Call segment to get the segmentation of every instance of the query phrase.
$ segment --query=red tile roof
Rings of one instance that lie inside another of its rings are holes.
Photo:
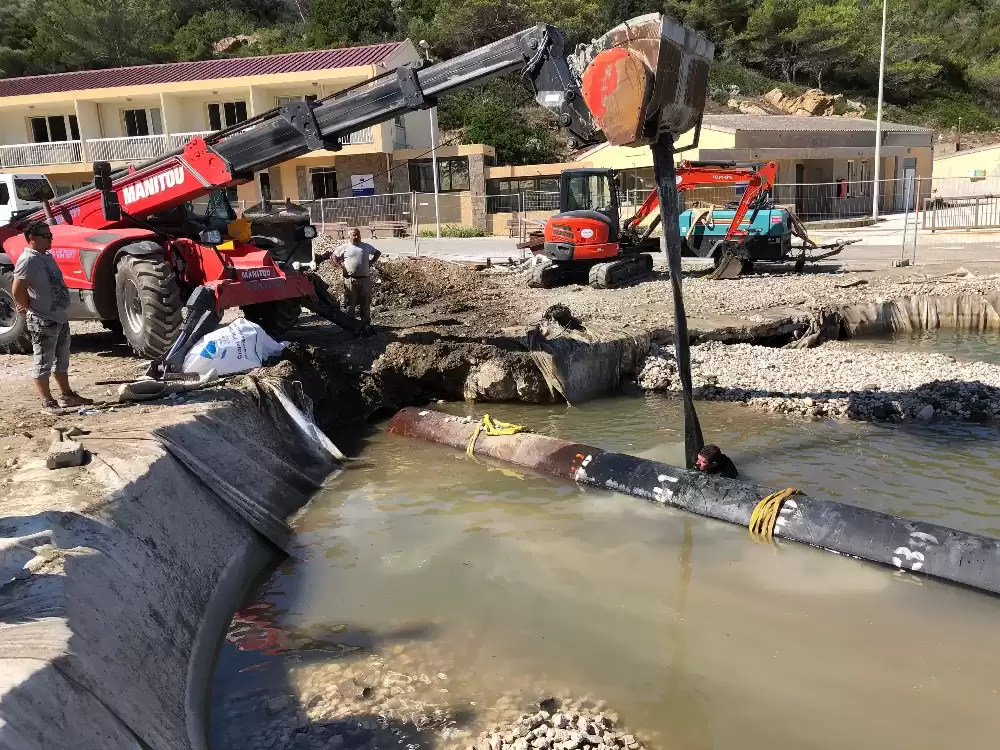
[[[158,64],[4,79],[0,79],[0,97],[8,97],[91,89],[146,85],[334,69],[376,64],[390,57],[406,43],[395,42],[350,48],[300,52],[258,57],[230,58],[191,62]]]

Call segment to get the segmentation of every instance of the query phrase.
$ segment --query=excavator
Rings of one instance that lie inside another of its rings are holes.
[[[520,245],[550,261],[534,265],[529,287],[550,288],[587,273],[590,286],[596,288],[613,288],[650,274],[653,268],[651,253],[660,251],[660,240],[651,236],[661,222],[659,190],[653,189],[634,215],[622,224],[617,172],[606,169],[577,169],[563,171],[560,186],[560,212],[546,220],[544,230]],[[756,246],[779,243],[778,255],[782,252],[783,237],[768,226],[763,234],[753,229],[765,195],[773,188],[778,168],[774,161],[758,166],[737,164],[733,162],[699,162],[683,161],[676,167],[676,191],[681,192],[701,187],[746,185],[745,190],[720,239],[711,243],[689,243],[693,232],[688,232],[683,247],[690,253],[715,260],[718,278],[738,277],[744,263],[748,266]],[[790,228],[790,221],[779,217],[781,229]],[[744,221],[752,210],[749,226]]]
[[[348,329],[356,323],[342,312],[316,273],[312,240],[317,234],[306,213],[290,205],[276,212],[265,204],[259,212],[237,218],[224,193],[227,188],[254,180],[255,173],[315,150],[337,151],[347,135],[412,111],[433,107],[441,95],[500,74],[516,72],[559,127],[568,132],[567,144],[574,149],[603,141],[628,146],[670,141],[699,122],[704,108],[714,45],[697,33],[660,14],[650,14],[622,23],[594,42],[568,50],[563,32],[543,23],[442,63],[407,65],[321,100],[293,102],[206,137],[194,137],[179,149],[147,162],[114,169],[106,162],[94,163],[94,183],[59,197],[39,195],[44,208],[19,214],[0,230],[0,346],[9,349],[27,345],[24,318],[16,313],[10,293],[13,267],[26,246],[22,232],[30,222],[42,220],[52,225],[52,251],[71,290],[70,319],[95,319],[121,329],[135,352],[153,360],[152,373],[165,377],[178,371],[185,354],[202,334],[217,326],[225,309],[236,307],[276,336],[295,324],[304,306]],[[206,212],[194,212],[193,202],[209,198]]]

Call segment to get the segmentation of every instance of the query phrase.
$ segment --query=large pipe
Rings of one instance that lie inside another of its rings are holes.
[[[924,522],[903,519],[880,512],[798,494],[784,503],[774,530],[775,536],[902,570],[927,575],[1000,595],[1000,540]],[[772,490],[742,481],[724,479],[644,459],[532,433],[503,436],[480,435],[474,447],[474,453],[597,487],[615,491],[747,527],[753,510]],[[423,439],[465,450],[479,422],[426,409],[406,408],[397,413],[388,425],[390,434]]]

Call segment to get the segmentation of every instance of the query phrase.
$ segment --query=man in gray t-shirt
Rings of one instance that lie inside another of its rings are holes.
[[[332,253],[333,262],[342,267],[345,278],[345,307],[350,315],[354,315],[356,308],[360,307],[360,316],[362,324],[366,327],[370,326],[371,319],[370,310],[373,292],[373,281],[371,277],[371,265],[377,261],[381,255],[380,251],[370,244],[361,241],[360,229],[354,228],[350,234],[350,242],[343,244]]]
[[[33,222],[24,232],[28,245],[16,261],[12,291],[18,312],[25,315],[32,342],[34,356],[33,379],[46,411],[92,404],[92,400],[81,397],[72,390],[68,378],[70,355],[70,333],[68,319],[70,295],[60,268],[49,251],[52,243],[52,229],[44,222]],[[49,380],[52,370],[63,397],[58,403],[51,394]]]

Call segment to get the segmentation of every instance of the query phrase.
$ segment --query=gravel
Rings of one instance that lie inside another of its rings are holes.
[[[712,342],[692,348],[692,374],[696,393],[703,399],[740,402],[769,411],[809,416],[870,420],[981,420],[1000,416],[1000,366],[981,362],[965,362],[946,355],[918,352],[893,352],[848,342],[831,342],[815,349],[784,349],[742,344],[728,345]],[[642,366],[637,381],[646,390],[680,390],[671,347],[655,347]]]
[[[776,308],[799,308],[816,311],[919,295],[982,295],[1000,291],[1000,274],[975,276],[961,269],[953,273],[929,275],[911,268],[892,272],[777,274],[755,274],[735,280],[714,280],[690,276],[684,278],[683,289],[687,315],[693,319],[724,315],[758,323],[769,319],[760,312]],[[516,269],[495,268],[480,274],[480,283],[462,291],[462,296],[472,309],[470,314],[513,325],[536,319],[541,312],[555,302],[564,302],[583,320],[599,320],[650,327],[659,327],[672,321],[672,296],[669,279],[664,273],[622,289],[598,290],[582,285],[570,285],[548,290],[527,288],[528,272]]]
[[[253,682],[225,696],[217,708],[216,731],[221,731],[220,750],[257,750],[263,746],[281,750],[397,750],[404,747],[413,750],[638,750],[644,744],[620,728],[617,714],[608,711],[604,700],[540,697],[569,694],[568,686],[525,678],[523,666],[511,669],[511,690],[499,694],[482,682],[475,655],[478,639],[468,641],[416,641],[387,646],[379,655],[349,650],[340,657],[311,663],[291,651],[282,667],[287,678],[283,689],[256,687]]]

